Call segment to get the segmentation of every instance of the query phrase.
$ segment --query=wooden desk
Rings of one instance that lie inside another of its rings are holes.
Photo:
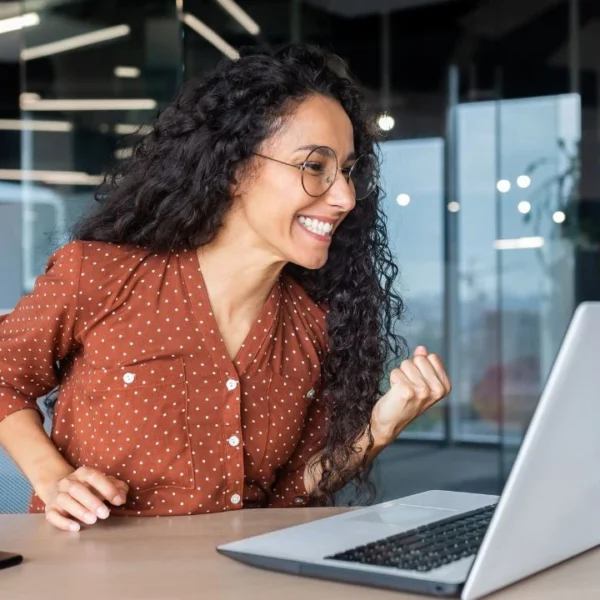
[[[297,600],[350,600],[354,598],[367,598],[371,600],[415,600],[424,597],[298,577],[254,569],[222,556],[215,551],[215,545],[329,515],[341,509],[299,509],[247,510],[202,516],[169,518],[114,518],[76,534],[61,532],[51,527],[41,515],[0,515],[0,550],[22,553],[25,558],[23,565],[0,570],[0,599],[5,600],[158,600],[262,600],[266,599]],[[494,600],[597,600],[600,596],[600,550],[595,550],[490,597]]]

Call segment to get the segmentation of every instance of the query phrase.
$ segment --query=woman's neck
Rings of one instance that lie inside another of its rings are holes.
[[[223,234],[212,242],[198,249],[197,253],[201,271],[205,282],[213,311],[219,323],[232,321],[253,322],[258,315],[286,262],[276,260],[272,254],[254,245],[247,239],[227,239]]]

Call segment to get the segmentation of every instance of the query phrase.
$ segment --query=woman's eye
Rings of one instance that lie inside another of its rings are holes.
[[[323,164],[316,162],[311,161],[304,163],[304,170],[310,174],[315,175],[322,175],[325,169]]]

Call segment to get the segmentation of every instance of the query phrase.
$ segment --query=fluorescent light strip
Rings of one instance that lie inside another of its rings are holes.
[[[69,122],[59,121],[31,120],[5,119],[0,119],[0,130],[12,130],[19,131],[23,130],[32,131],[59,132],[69,132],[73,130],[73,124]]]
[[[252,35],[258,35],[260,32],[260,27],[237,3],[232,0],[216,0],[230,15],[233,18],[247,31]]]
[[[114,127],[114,131],[119,135],[131,135],[133,134],[146,135],[152,131],[152,126],[148,125],[124,124],[116,124]]]
[[[19,97],[19,99],[20,103],[36,101],[41,99],[41,96],[39,94],[30,92],[22,92]]]
[[[495,250],[508,250],[529,249],[540,248],[544,246],[545,241],[543,237],[539,236],[533,237],[524,237],[512,239],[499,239],[494,241],[493,246]]]
[[[22,15],[15,17],[0,20],[0,34],[11,32],[20,30],[24,28],[38,25],[40,22],[39,14],[35,13],[27,13]]]
[[[88,185],[95,186],[100,184],[103,180],[102,175],[92,175],[82,172],[60,171],[24,170],[0,169],[0,180],[19,181],[39,181],[44,183],[62,185]]]
[[[121,78],[136,78],[140,77],[141,72],[139,68],[131,66],[117,66],[114,70],[114,76]]]
[[[133,156],[134,149],[130,147],[128,148],[121,148],[116,150],[114,154],[115,158],[121,160],[125,159],[130,158]]]
[[[110,40],[122,37],[129,35],[131,30],[129,26],[124,24],[75,36],[54,42],[33,47],[22,50],[20,55],[22,60],[26,61],[56,54]]]
[[[199,35],[205,39],[219,50],[226,56],[231,59],[235,59],[239,58],[239,53],[214,31],[194,16],[188,13],[184,13],[181,18],[183,22]]]
[[[157,102],[152,99],[54,99],[42,99],[38,100],[21,98],[20,106],[22,110],[33,111],[97,111],[130,110],[154,110],[157,106]]]

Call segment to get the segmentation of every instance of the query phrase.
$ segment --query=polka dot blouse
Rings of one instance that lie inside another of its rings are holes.
[[[13,312],[0,322],[0,419],[22,409],[36,409],[36,399],[61,384],[50,436],[61,453],[72,466],[89,466],[126,481],[131,486],[126,506],[113,509],[113,514],[142,515],[172,515],[205,513],[252,507],[282,507],[310,504],[303,482],[305,462],[323,447],[327,421],[319,395],[320,369],[326,345],[324,308],[310,300],[299,284],[284,276],[277,282],[234,360],[230,359],[218,331],[195,251],[157,255],[141,249],[101,243],[73,242],[58,250],[49,260],[45,274],[38,278],[33,292],[22,299]],[[34,495],[31,504],[32,512],[43,512],[42,502]]]

